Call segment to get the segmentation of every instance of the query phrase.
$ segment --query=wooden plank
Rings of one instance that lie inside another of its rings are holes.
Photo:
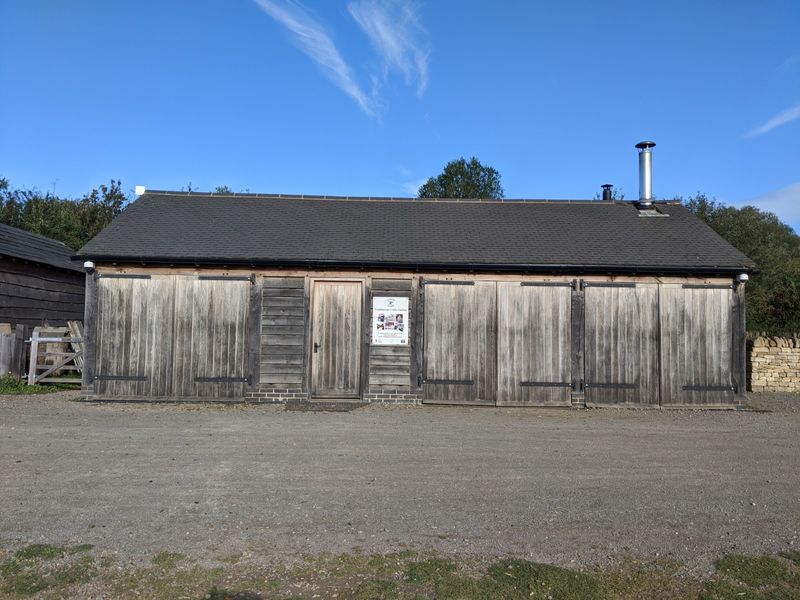
[[[659,398],[658,345],[658,290],[655,284],[638,284],[634,287],[594,285],[585,288],[585,400],[588,405],[620,404],[637,405],[658,405]]]
[[[734,293],[729,287],[717,286],[666,284],[661,286],[660,318],[661,338],[661,395],[663,404],[680,406],[697,405],[721,405],[734,403],[732,363],[733,333],[732,328]]]
[[[393,279],[373,278],[371,286],[372,291],[377,292],[397,291],[398,292],[411,292],[413,285],[412,279]]]
[[[571,340],[572,346],[571,350],[572,392],[572,401],[584,402],[584,392],[583,388],[585,367],[584,358],[585,332],[585,292],[578,281],[571,294],[571,309],[570,313],[571,323]]]
[[[465,285],[424,285],[425,293],[423,402],[435,403],[495,404],[497,381],[497,349],[496,284],[490,281],[480,281]],[[431,380],[438,381],[474,381],[473,385],[424,383]]]
[[[747,387],[746,374],[746,324],[745,283],[738,283],[732,296],[731,329],[732,333],[731,346],[731,366],[732,382],[736,389],[736,400],[741,401],[746,392]]]
[[[264,290],[275,289],[288,289],[295,288],[304,289],[304,277],[264,277]]]
[[[571,324],[569,319],[572,291],[569,286],[523,286],[510,282],[498,282],[498,404],[513,406],[571,406]],[[555,383],[560,385],[536,385],[539,383]]]
[[[248,329],[248,343],[247,356],[248,366],[247,370],[250,376],[250,382],[248,388],[253,391],[258,388],[261,363],[261,323],[262,303],[264,295],[264,282],[263,278],[256,278],[255,284],[251,286],[249,302]]]
[[[263,288],[262,295],[265,300],[269,301],[275,298],[299,298],[301,303],[304,295],[304,290],[301,288]]]

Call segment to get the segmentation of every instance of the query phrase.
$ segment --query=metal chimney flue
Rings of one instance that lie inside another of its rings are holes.
[[[657,145],[651,141],[644,141],[639,143],[635,146],[639,151],[639,203],[644,206],[650,206],[653,200],[652,185],[652,148]]]
[[[613,195],[612,191],[613,185],[611,184],[604,184],[601,186],[602,190],[602,200],[605,202],[613,202]]]

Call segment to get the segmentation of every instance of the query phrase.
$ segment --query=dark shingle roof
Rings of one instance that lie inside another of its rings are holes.
[[[730,272],[753,269],[753,263],[682,206],[675,203],[657,204],[659,212],[669,216],[643,217],[632,203],[587,201],[427,201],[411,199],[360,199],[296,196],[186,194],[175,192],[146,192],[79,252],[83,256],[101,261],[274,265],[320,265],[495,269],[588,270],[670,272]]]
[[[78,271],[82,270],[81,265],[69,259],[74,253],[70,248],[61,242],[53,239],[6,225],[0,224],[0,255],[48,265],[63,269]]]

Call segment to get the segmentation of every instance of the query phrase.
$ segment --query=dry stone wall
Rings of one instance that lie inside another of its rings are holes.
[[[800,337],[788,338],[759,336],[747,342],[748,354],[747,365],[749,389],[754,392],[800,392]]]

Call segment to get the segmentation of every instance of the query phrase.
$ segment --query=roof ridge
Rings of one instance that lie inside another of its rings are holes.
[[[320,200],[361,202],[379,202],[383,201],[400,202],[429,203],[493,204],[524,203],[558,204],[619,205],[631,205],[636,201],[616,200],[611,202],[595,199],[576,199],[514,198],[494,199],[480,198],[476,199],[446,198],[425,198],[382,196],[350,196],[328,195],[294,194],[238,193],[195,192],[163,190],[152,190],[148,189],[139,197],[150,196],[179,196],[205,198],[275,199],[298,200]],[[674,204],[679,202],[672,200],[661,200],[654,203],[661,204]]]

